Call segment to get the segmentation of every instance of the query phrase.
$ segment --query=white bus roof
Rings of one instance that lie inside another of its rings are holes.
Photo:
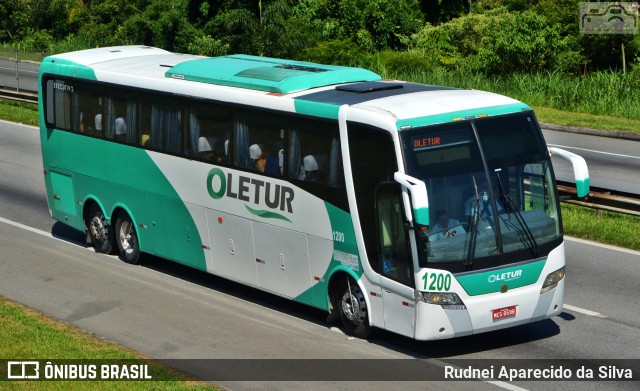
[[[270,99],[292,99],[297,113],[336,118],[339,108],[345,104],[392,118],[398,122],[398,127],[444,122],[448,122],[459,116],[491,115],[530,109],[526,105],[505,96],[482,91],[457,89],[413,83],[393,81],[383,81],[379,75],[361,68],[343,67],[244,55],[232,55],[212,58],[192,55],[175,54],[161,49],[144,46],[120,46],[85,50],[46,57],[44,72],[57,73],[56,65],[74,67],[78,70],[71,73],[76,76],[88,77],[92,74],[95,79],[136,87],[156,89],[180,94],[206,97],[225,96],[234,102],[232,91],[244,96],[251,94],[259,96],[271,95]],[[270,102],[251,99],[250,104],[259,104],[269,108]],[[272,100],[274,107],[284,107]]]

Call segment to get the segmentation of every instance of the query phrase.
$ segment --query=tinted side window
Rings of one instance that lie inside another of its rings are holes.
[[[140,119],[140,131],[141,135],[140,142],[143,142],[146,147],[164,152],[177,154],[181,152],[182,148],[182,111],[180,101],[176,99],[150,95],[146,95],[141,102]]]
[[[231,108],[217,104],[205,103],[193,103],[188,105],[186,114],[187,126],[187,140],[185,146],[185,154],[188,156],[217,163],[229,163],[229,148],[232,125],[232,115]]]
[[[135,144],[137,139],[138,115],[137,100],[135,94],[122,92],[117,90],[108,90],[106,97],[106,108],[102,118],[103,122],[104,135],[106,138],[130,144]]]
[[[392,138],[386,131],[362,124],[348,123],[349,141],[349,147],[354,187],[364,240],[368,255],[372,268],[381,273],[381,259],[377,242],[376,217],[375,213],[376,207],[375,195],[378,184],[388,182],[393,182],[393,176],[397,169],[396,157]]]
[[[344,188],[344,181],[339,138],[338,122],[326,122],[297,118],[289,121],[288,176],[294,179],[317,183],[339,188]]]
[[[282,176],[283,171],[285,122],[283,117],[279,115],[251,110],[238,110],[236,114],[235,125],[236,142],[235,147],[235,164],[239,167],[274,176]]]
[[[72,125],[71,105],[74,86],[67,83],[63,80],[59,79],[51,79],[47,81],[46,88],[46,118],[48,126],[54,126],[59,129],[70,130]]]

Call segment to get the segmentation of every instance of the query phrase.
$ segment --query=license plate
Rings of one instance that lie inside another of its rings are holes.
[[[511,306],[509,307],[508,307],[492,310],[492,318],[494,321],[506,318],[515,317],[516,315],[516,306]]]

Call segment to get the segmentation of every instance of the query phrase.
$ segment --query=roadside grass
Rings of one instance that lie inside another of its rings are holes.
[[[19,390],[102,390],[106,389],[127,390],[171,389],[176,390],[218,390],[212,386],[189,380],[187,376],[152,361],[144,361],[146,358],[131,350],[92,336],[74,327],[54,320],[42,314],[0,296],[0,334],[2,341],[0,345],[0,357],[9,360],[57,360],[62,359],[85,360],[95,360],[87,363],[99,365],[106,360],[134,360],[136,364],[148,364],[154,380],[135,381],[115,380],[40,381],[32,380],[22,380],[2,381],[2,389]],[[7,367],[0,365],[0,378],[7,378]],[[41,365],[40,376],[44,379],[44,369]]]
[[[638,238],[640,231],[640,217],[607,211],[598,211],[593,209],[566,203],[561,203],[564,230],[565,234],[584,239],[640,251],[640,242]]]
[[[5,99],[0,99],[0,118],[9,121],[28,125],[37,126],[39,125],[38,118],[38,108],[36,104],[32,103],[26,103]]]
[[[544,123],[568,126],[581,127],[604,130],[636,133],[640,133],[640,120],[615,117],[609,116],[570,112],[544,107],[535,106],[534,109],[537,117],[540,122]]]

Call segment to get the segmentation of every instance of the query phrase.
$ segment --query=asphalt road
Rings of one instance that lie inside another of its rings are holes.
[[[635,141],[563,132],[544,129],[543,134],[548,145],[562,148],[582,156],[586,160],[591,178],[592,186],[634,194],[640,194],[640,141]],[[564,181],[575,182],[571,165],[562,159],[551,156],[557,178]]]
[[[152,257],[144,266],[128,266],[114,257],[97,254],[78,242],[83,236],[50,219],[45,199],[38,136],[36,128],[0,123],[0,294],[99,336],[124,345],[158,359],[298,358],[303,359],[390,359],[423,358],[429,367],[438,368],[459,359],[586,359],[596,364],[605,359],[640,359],[640,253],[570,239],[566,241],[567,274],[565,311],[559,317],[506,330],[439,342],[418,342],[386,332],[369,341],[349,338],[323,321],[322,313],[268,294]],[[448,382],[340,382],[328,380],[323,382],[219,382],[230,389],[390,389],[510,389],[551,390],[561,387],[565,390],[638,389],[637,382]],[[212,369],[197,361],[180,361],[183,368],[200,375]]]

